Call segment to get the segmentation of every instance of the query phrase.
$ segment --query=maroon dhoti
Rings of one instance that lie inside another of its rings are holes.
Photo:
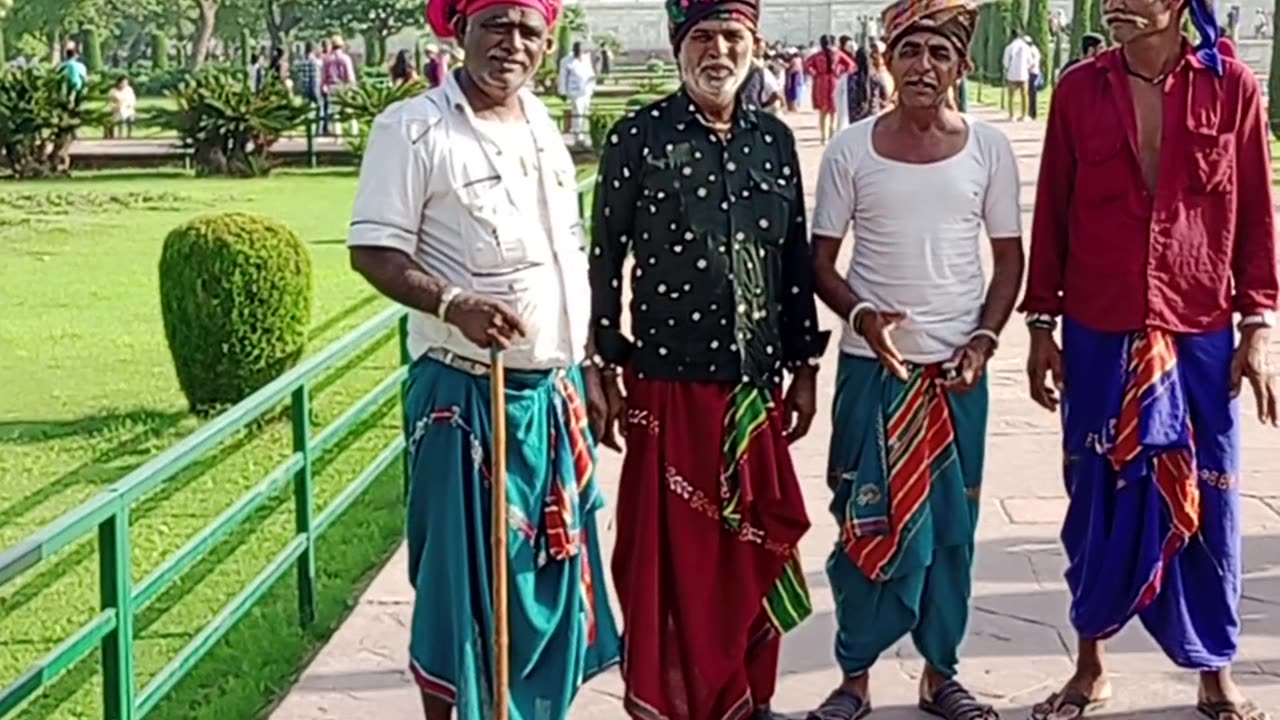
[[[768,703],[775,687],[780,637],[811,611],[795,548],[809,524],[784,436],[784,423],[775,398],[762,391],[728,384],[642,380],[627,376],[626,453],[620,481],[613,573],[625,624],[623,669],[628,714],[647,720],[740,720]]]

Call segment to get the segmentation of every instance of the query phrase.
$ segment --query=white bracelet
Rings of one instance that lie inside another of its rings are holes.
[[[969,337],[969,343],[980,337],[988,338],[993,343],[993,349],[998,348],[999,344],[999,336],[995,331],[985,328],[977,328]]]
[[[441,294],[436,311],[436,317],[443,321],[446,320],[447,309],[457,296],[462,293],[462,289],[456,286],[450,286],[444,290]]]
[[[876,309],[872,302],[863,300],[856,303],[847,317],[846,322],[850,329],[858,332],[855,323],[858,316],[861,312]]]

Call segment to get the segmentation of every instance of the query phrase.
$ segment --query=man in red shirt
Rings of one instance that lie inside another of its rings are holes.
[[[1251,385],[1260,421],[1277,424],[1277,387],[1266,358],[1278,292],[1267,126],[1257,81],[1244,65],[1219,53],[1217,24],[1204,0],[1104,0],[1104,18],[1120,46],[1062,76],[1049,117],[1034,219],[1027,291],[1023,304],[1032,338],[1028,370],[1032,399],[1053,411],[1062,399],[1066,486],[1071,500],[1061,533],[1069,563],[1065,576],[1072,594],[1071,618],[1080,646],[1075,676],[1032,712],[1036,720],[1081,718],[1111,695],[1101,644],[1136,616],[1175,664],[1200,673],[1198,710],[1213,720],[1259,720],[1267,715],[1246,699],[1230,677],[1240,627],[1239,408],[1235,399],[1244,378]],[[1189,10],[1202,40],[1192,48],[1179,32],[1180,14]],[[1240,338],[1235,345],[1232,316],[1238,313]],[[1063,349],[1053,335],[1061,315]]]

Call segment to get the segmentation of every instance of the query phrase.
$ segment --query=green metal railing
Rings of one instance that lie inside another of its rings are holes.
[[[403,433],[387,443],[323,511],[315,513],[312,476],[313,460],[342,440],[391,399],[400,395],[407,375],[407,311],[393,305],[359,326],[356,330],[312,356],[92,498],[0,554],[0,589],[48,558],[96,532],[99,563],[100,612],[0,691],[0,719],[7,716],[65,671],[101,649],[104,720],[139,720],[146,716],[291,567],[297,575],[299,621],[305,626],[314,621],[316,600],[316,542],[389,466],[398,460],[407,463]],[[292,427],[292,453],[251,489],[139,583],[132,582],[130,510],[138,500],[199,461],[225,441],[268,415],[288,401]],[[293,488],[295,535],[256,576],[139,691],[134,664],[134,621],[140,611],[165,591],[267,501],[291,482]],[[312,388],[330,372],[382,342],[391,331],[398,330],[401,364],[319,433],[311,427]],[[596,182],[592,176],[579,183],[580,206]]]

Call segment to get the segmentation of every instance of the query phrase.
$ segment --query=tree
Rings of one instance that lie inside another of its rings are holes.
[[[1052,51],[1049,12],[1049,0],[1030,0],[1028,19],[1026,29],[1031,38],[1033,43],[1039,50],[1044,60],[1049,60]],[[1051,66],[1052,62],[1045,62],[1046,66]],[[1043,66],[1040,72],[1044,72],[1045,68]]]
[[[1089,24],[1089,28],[1090,32],[1100,34],[1107,38],[1107,31],[1102,19],[1102,10],[1103,0],[1094,0],[1090,3]]]
[[[1068,50],[1068,55],[1074,57],[1075,53],[1080,51],[1084,34],[1089,31],[1089,24],[1094,5],[1100,4],[1103,0],[1073,0],[1072,14],[1070,24],[1070,46]]]
[[[305,3],[298,0],[263,0],[263,8],[272,48],[285,48],[292,34],[307,18],[307,13],[304,8]]]
[[[1268,78],[1268,97],[1273,99],[1280,98],[1280,52],[1280,43],[1272,42],[1270,68]],[[1280,138],[1280,102],[1273,101],[1268,103],[1269,123],[1272,135]],[[1273,11],[1272,23],[1273,21],[1272,38],[1280,37],[1277,33],[1280,28],[1280,12]],[[1280,0],[1276,0],[1276,10],[1280,11]]]
[[[1025,33],[1027,28],[1026,22],[1027,18],[1027,11],[1026,0],[1011,0],[1008,4],[1006,23],[1005,27],[1007,31],[1006,36],[1009,38]]]
[[[0,0],[0,63],[6,62],[8,58],[5,40],[5,35],[7,31],[7,20],[13,4],[12,0]]]
[[[340,29],[357,32],[365,39],[367,58],[384,57],[386,40],[401,30],[422,22],[423,3],[418,0],[314,0],[308,5],[314,9],[309,14],[315,31],[324,32]]]
[[[207,58],[209,50],[216,26],[221,0],[194,0],[198,13],[197,26],[188,62],[189,68],[196,69],[202,66]]]

